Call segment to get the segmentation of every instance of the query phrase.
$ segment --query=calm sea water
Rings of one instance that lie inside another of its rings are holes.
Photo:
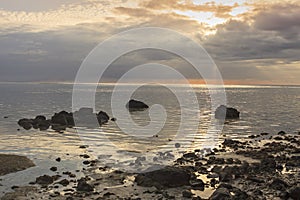
[[[141,146],[146,148],[142,150],[147,152],[157,148],[157,144],[172,140],[178,129],[180,121],[181,108],[175,96],[167,88],[156,86],[146,86],[137,90],[133,97],[143,101],[150,105],[155,104],[163,105],[168,115],[165,127],[159,137],[151,137],[145,140],[134,139],[125,135],[115,122],[110,122],[99,129],[80,128],[81,133],[86,134],[83,142],[74,129],[69,129],[63,133],[58,133],[53,131],[23,130],[18,131],[17,121],[22,118],[32,118],[38,115],[42,114],[49,118],[56,112],[63,110],[72,111],[72,92],[73,86],[69,84],[23,84],[1,83],[0,88],[0,153],[11,153],[28,156],[33,159],[40,167],[39,171],[43,171],[43,166],[48,166],[48,160],[53,160],[59,156],[68,161],[61,165],[61,169],[76,168],[79,159],[78,155],[83,151],[77,147],[90,141],[96,142],[96,147],[90,151],[97,151],[97,155],[103,154],[103,160],[114,163],[121,160],[126,161],[126,157],[122,156],[113,158],[113,153],[123,151],[134,152]],[[207,89],[203,87],[194,87],[193,91],[196,93],[199,102],[200,116],[200,124],[196,134],[191,134],[190,137],[175,140],[180,143],[192,142],[191,149],[200,148],[208,142],[207,138],[211,137],[221,141],[225,138],[245,138],[252,134],[258,134],[262,132],[276,133],[282,130],[292,133],[300,131],[300,87],[276,86],[272,87],[262,86],[226,86],[227,104],[238,109],[241,113],[240,120],[226,122],[222,132],[216,132],[209,136],[206,132],[213,114],[210,108],[210,100]],[[97,89],[96,98],[96,111],[105,110],[111,117],[110,101],[111,93],[113,89],[113,85],[103,85]],[[144,126],[149,123],[148,111],[132,113],[131,118],[139,125]],[[194,123],[189,119],[183,119],[187,125],[184,131],[189,134],[189,128],[188,123]],[[178,149],[165,147],[164,151],[178,151]],[[108,137],[117,148],[106,142]],[[177,90],[185,92],[184,88]],[[11,175],[6,179],[12,179]],[[126,92],[126,86],[123,91]]]

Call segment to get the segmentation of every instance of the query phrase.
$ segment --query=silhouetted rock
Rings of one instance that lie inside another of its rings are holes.
[[[237,109],[224,106],[225,105],[222,105],[218,107],[215,112],[215,118],[218,119],[238,119],[240,114],[240,113]]]
[[[135,180],[136,181],[138,185],[146,187],[151,187],[153,186],[157,188],[167,188],[178,187],[188,185],[190,184],[190,172],[187,170],[183,168],[175,167],[165,167],[165,168],[157,170],[144,173],[138,174]]]
[[[109,116],[106,112],[102,111],[101,111],[97,114],[97,118],[100,125],[107,123],[109,120]]]
[[[32,120],[30,119],[22,118],[24,119],[21,119],[18,121],[18,125],[25,129],[26,130],[28,130],[32,128]]]
[[[71,113],[69,113],[65,111],[60,111],[62,112],[56,113],[51,117],[51,123],[54,124],[60,125],[67,126],[71,127],[75,125],[73,117],[73,114]]]
[[[144,110],[148,108],[149,108],[149,106],[143,102],[131,99],[127,104],[126,106],[129,110],[130,111],[139,111]]]

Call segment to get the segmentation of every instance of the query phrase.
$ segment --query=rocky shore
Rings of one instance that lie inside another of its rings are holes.
[[[59,172],[54,166],[48,169],[52,171],[56,171],[57,174],[53,176],[46,175],[37,177],[35,182],[29,183],[33,186],[14,186],[14,192],[7,193],[1,200],[16,199],[57,199],[64,200],[95,199],[99,200],[106,199],[180,199],[208,199],[212,200],[233,199],[239,200],[248,199],[286,199],[296,200],[300,199],[300,176],[299,171],[300,167],[299,150],[300,138],[300,133],[289,134],[282,131],[275,134],[263,133],[256,135],[252,135],[247,139],[242,141],[229,139],[225,139],[218,148],[213,149],[205,154],[199,148],[192,152],[186,152],[181,157],[174,161],[174,165],[156,170],[138,174],[131,174],[104,166],[96,160],[91,158],[88,154],[81,155],[85,168],[84,177],[76,177],[75,172]],[[57,162],[64,162],[64,161],[57,158]]]

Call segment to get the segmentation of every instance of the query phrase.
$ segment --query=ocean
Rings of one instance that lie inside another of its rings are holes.
[[[207,131],[214,113],[211,109],[211,103],[207,88],[201,85],[194,85],[192,90],[197,96],[199,107],[199,126],[194,134],[192,129],[193,125],[188,125],[194,123],[193,119],[181,118],[181,107],[175,96],[168,88],[156,85],[144,86],[140,88],[134,93],[133,98],[143,101],[149,105],[158,104],[163,106],[167,114],[167,120],[161,132],[148,135],[131,136],[118,127],[117,122],[123,120],[111,121],[100,128],[77,127],[68,129],[61,134],[50,129],[46,131],[40,131],[35,129],[25,130],[18,126],[17,121],[22,118],[33,118],[38,115],[45,115],[48,119],[56,112],[72,110],[72,98],[73,84],[31,83],[0,83],[0,153],[8,153],[27,156],[35,161],[38,167],[14,174],[7,175],[3,177],[7,187],[17,182],[28,182],[34,177],[50,171],[44,167],[55,163],[55,158],[60,157],[66,161],[60,166],[61,170],[72,170],[82,165],[82,159],[78,155],[84,152],[78,146],[88,144],[94,144],[94,148],[86,149],[106,165],[121,166],[126,165],[130,166],[130,156],[141,156],[153,152],[166,155],[166,160],[173,160],[176,155],[188,150],[200,149],[208,145],[217,145],[226,138],[237,139],[247,138],[253,134],[259,134],[263,132],[276,133],[280,131],[285,131],[292,134],[300,131],[300,87],[294,86],[225,86],[228,106],[238,109],[241,113],[239,120],[226,121],[222,130],[209,133]],[[103,110],[113,117],[110,100],[114,85],[108,84],[98,85],[95,97],[96,112]],[[150,120],[148,111],[130,113],[131,117],[136,124],[143,127],[149,124]],[[189,137],[175,138],[181,121],[186,125],[183,131]],[[167,145],[161,145],[173,141],[180,144],[182,148]],[[178,85],[178,92],[186,92],[186,88]],[[28,177],[28,170],[34,175]],[[152,120],[161,118],[153,116]],[[124,86],[124,93],[128,87]],[[183,144],[191,144],[186,146]]]

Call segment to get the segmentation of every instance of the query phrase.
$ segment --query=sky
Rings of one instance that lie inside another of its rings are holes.
[[[229,84],[278,84],[300,85],[300,0],[293,0],[158,0],[42,0],[28,0],[24,1],[14,0],[0,0],[0,82],[58,82],[73,82],[83,60],[95,46],[114,34],[134,28],[149,27],[159,27],[172,29],[196,41],[204,47],[218,66],[224,81]],[[138,64],[157,61],[163,64],[169,65],[181,72],[196,83],[202,81],[197,79],[191,66],[178,57],[165,52],[157,52],[149,50],[126,54],[114,62],[106,73],[106,79],[111,80],[118,78],[129,69]]]

